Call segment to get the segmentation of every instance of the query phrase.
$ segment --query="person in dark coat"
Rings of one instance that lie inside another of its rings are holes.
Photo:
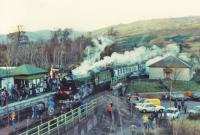
[[[183,98],[181,101],[181,106],[182,110],[184,110],[184,106],[185,102]]]
[[[149,125],[149,129],[150,128],[154,129],[153,126],[154,117],[152,113],[149,117],[149,123],[148,121]]]
[[[174,107],[177,108],[178,102],[177,104],[177,99],[175,99],[174,102]]]
[[[182,103],[178,102],[178,107],[179,113],[181,110],[181,104]]]
[[[185,103],[184,108],[184,113],[187,113],[187,105]]]
[[[36,106],[32,106],[32,119],[35,120],[36,120],[37,117],[37,113]]]

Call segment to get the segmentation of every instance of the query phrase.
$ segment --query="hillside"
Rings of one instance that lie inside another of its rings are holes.
[[[39,31],[32,32],[28,31],[26,33],[27,37],[28,35],[29,40],[34,42],[37,41],[46,41],[50,39],[52,35],[52,32],[54,31],[48,30],[41,30]],[[76,31],[72,31],[69,36],[69,37],[73,39],[80,36],[84,34],[83,32]],[[7,36],[2,34],[0,34],[0,43],[5,43],[9,40],[7,40]]]
[[[159,45],[163,45],[171,43],[175,43],[182,44],[185,51],[192,51],[197,49],[200,45],[200,17],[183,17],[181,18],[157,19],[141,21],[134,22],[129,24],[121,24],[104,28],[97,30],[92,32],[93,35],[105,34],[107,33],[109,29],[113,28],[114,31],[117,32],[116,41],[117,39],[117,45],[119,46],[123,45],[124,46],[126,45],[129,49],[137,46],[144,45],[151,45],[155,44]]]

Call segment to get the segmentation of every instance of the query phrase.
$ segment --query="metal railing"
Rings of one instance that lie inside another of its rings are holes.
[[[26,131],[18,135],[39,135],[50,134],[56,130],[59,132],[59,128],[63,127],[61,126],[74,125],[76,121],[77,122],[80,122],[83,118],[87,118],[89,114],[91,114],[97,106],[98,104],[98,100],[101,98],[96,98],[98,99],[94,99],[88,103],[86,103],[79,107],[66,113],[59,116],[41,124]]]
[[[13,111],[17,111],[22,110],[28,107],[30,107],[38,103],[39,102],[43,102],[47,103],[48,99],[52,97],[55,93],[56,92],[53,92],[49,93],[35,97],[28,99],[20,101],[17,101],[13,103],[8,104],[7,106],[1,107],[0,108],[0,116],[4,116],[3,115],[11,113]]]

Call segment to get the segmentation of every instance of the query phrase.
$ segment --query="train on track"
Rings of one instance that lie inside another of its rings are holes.
[[[54,97],[56,101],[63,100],[71,100],[80,99],[88,96],[94,93],[105,90],[111,90],[111,85],[115,83],[118,80],[123,78],[127,79],[131,79],[135,77],[148,77],[148,75],[146,71],[146,65],[144,64],[132,64],[134,65],[118,66],[101,67],[94,70],[89,71],[87,75],[83,76],[74,75],[70,72],[62,78],[60,90],[56,93]]]

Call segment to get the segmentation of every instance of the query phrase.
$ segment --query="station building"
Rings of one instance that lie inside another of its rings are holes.
[[[149,79],[164,79],[177,80],[188,81],[192,79],[194,71],[193,73],[193,70],[192,65],[179,58],[173,56],[169,56],[161,60],[150,65],[149,66]]]
[[[43,80],[45,77],[47,73],[47,71],[43,69],[33,66],[29,64],[25,64],[18,67],[12,68],[0,68],[0,88],[2,88],[6,87],[6,88],[10,94],[11,89],[16,85],[16,87],[20,87],[20,85],[24,85],[29,88],[33,88],[32,87],[34,84],[39,90],[40,92],[40,89],[43,89]]]

